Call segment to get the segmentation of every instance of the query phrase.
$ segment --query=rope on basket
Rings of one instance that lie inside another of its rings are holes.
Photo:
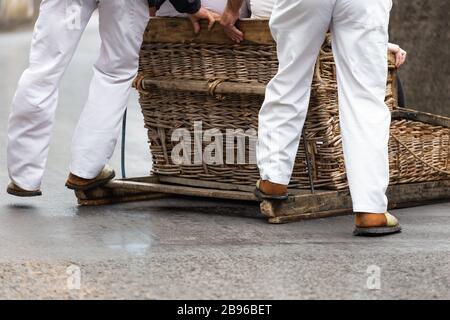
[[[138,92],[143,93],[145,92],[145,87],[143,85],[143,81],[145,77],[144,75],[138,74],[136,78],[135,78],[133,82],[133,86]]]
[[[208,94],[215,97],[216,98],[221,101],[224,100],[225,100],[225,96],[220,94],[216,94],[216,92],[215,92],[218,86],[224,82],[228,80],[226,79],[211,79],[209,80],[208,81]]]
[[[319,83],[323,83],[323,80],[321,74],[321,67],[320,69],[321,65],[320,60],[319,58],[316,62],[314,69],[315,75]]]
[[[424,160],[420,157],[411,149],[405,144],[404,143],[400,141],[400,139],[391,133],[390,136],[398,143],[402,146],[418,160],[422,163],[431,168],[434,170],[447,175],[450,175],[450,171],[445,170],[437,167],[432,164],[431,164]]]

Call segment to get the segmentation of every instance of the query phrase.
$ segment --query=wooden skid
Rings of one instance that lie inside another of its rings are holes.
[[[348,214],[352,214],[352,205],[350,196],[348,192],[331,192],[327,194],[303,195],[292,197],[286,201],[282,202],[265,202],[261,203],[261,213],[267,217],[270,223],[284,223],[293,221],[327,217]],[[444,200],[450,200],[450,180],[443,180],[441,181],[393,185],[388,188],[387,194],[389,201],[389,208],[392,209],[416,206]]]
[[[95,206],[139,201],[150,200],[160,198],[166,196],[165,194],[136,190],[125,189],[113,187],[112,188],[104,187],[100,187],[87,191],[76,191],[75,194],[78,200],[78,204],[84,206]],[[127,179],[130,183],[144,181],[149,182],[156,182],[159,180],[155,177],[148,177],[144,178]]]
[[[223,183],[200,181],[189,179],[166,177],[145,177],[139,178],[112,181],[103,187],[86,192],[77,192],[78,201],[80,205],[99,205],[133,201],[140,201],[158,198],[168,194],[254,202],[258,201],[251,191],[251,187]],[[350,196],[347,191],[334,191],[320,190],[313,194],[305,190],[291,190],[292,196],[286,201],[263,201],[260,206],[262,215],[266,217],[270,223],[278,224],[301,220],[327,217],[348,214],[352,213],[352,205]],[[387,193],[390,205],[390,209],[408,207],[444,200],[450,200],[450,179],[432,182],[416,183],[390,186]]]

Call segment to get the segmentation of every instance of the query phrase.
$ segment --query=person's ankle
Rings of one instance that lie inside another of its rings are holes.
[[[366,228],[377,227],[381,227],[386,226],[387,222],[386,218],[385,213],[367,213],[361,212],[356,214],[355,221],[355,225],[358,227]]]

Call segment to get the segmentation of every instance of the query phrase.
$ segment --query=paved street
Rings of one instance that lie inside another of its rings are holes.
[[[64,188],[69,162],[71,136],[87,94],[92,64],[95,60],[99,46],[99,38],[94,24],[88,28],[61,87],[60,100],[49,161],[43,188],[44,196],[37,199],[17,199],[4,194],[8,179],[5,164],[5,133],[9,107],[17,81],[26,64],[31,32],[25,29],[15,33],[0,33],[0,206],[0,298],[137,298],[164,299],[168,298],[281,299],[355,298],[376,299],[450,298],[450,203],[394,211],[403,224],[404,230],[402,234],[380,239],[352,238],[352,216],[340,217],[280,225],[270,225],[258,217],[258,207],[234,202],[209,201],[183,198],[169,198],[147,202],[91,208],[78,207],[73,193]],[[148,174],[150,165],[146,134],[135,94],[130,99],[127,154],[128,174],[133,177]],[[381,289],[368,290],[369,266],[379,267]],[[79,291],[66,285],[72,271],[79,268],[81,276]],[[111,162],[119,173],[119,151]]]

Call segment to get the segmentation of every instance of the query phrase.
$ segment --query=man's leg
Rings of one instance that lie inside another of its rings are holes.
[[[50,0],[44,0],[41,5],[39,17],[34,30],[30,53],[29,66],[21,77],[18,86],[12,105],[12,111],[9,119],[7,157],[7,162],[10,178],[15,185],[26,190],[36,190],[40,187],[47,158],[51,132],[58,98],[58,87],[64,72],[72,57],[84,29],[95,7],[95,1],[82,1]]]
[[[336,62],[339,91],[340,115],[341,128],[347,175],[353,202],[353,210],[358,213],[357,223],[368,227],[386,226],[387,198],[385,194],[389,181],[389,170],[388,147],[390,122],[391,118],[390,112],[384,101],[385,100],[387,76],[388,29],[391,0],[337,0],[333,18],[332,30],[333,36],[333,49]],[[379,214],[366,216],[362,214]]]
[[[142,43],[143,35],[149,19],[149,10],[147,0],[100,0],[99,5],[100,33],[102,42],[100,56],[94,67],[94,75],[91,82],[88,100],[80,119],[72,143],[72,160],[70,170],[72,174],[84,179],[93,179],[97,177],[109,160],[115,148],[120,131],[122,118],[127,105],[133,79],[136,75],[138,67],[139,50]]]
[[[307,112],[315,63],[331,21],[335,0],[277,0],[270,22],[271,31],[277,43],[279,63],[279,70],[277,74],[267,86],[266,97],[259,115],[259,136],[257,152],[258,165],[262,180],[281,185],[287,185],[290,181],[301,134]]]

